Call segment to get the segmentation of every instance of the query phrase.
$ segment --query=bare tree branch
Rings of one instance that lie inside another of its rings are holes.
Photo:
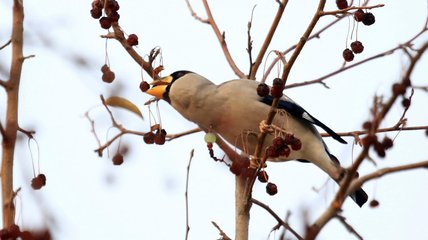
[[[272,23],[269,31],[260,50],[254,63],[249,67],[251,68],[250,72],[249,79],[255,79],[256,74],[259,67],[263,59],[272,39],[279,23],[282,17],[284,11],[288,2],[288,0],[282,0],[279,5],[278,8],[277,12]]]
[[[386,5],[382,4],[376,4],[378,5],[368,6],[352,6],[344,9],[332,11],[327,11],[322,13],[323,16],[328,15],[332,15],[345,14],[352,10],[360,10],[358,9],[364,10],[383,7]]]
[[[355,230],[353,226],[349,224],[346,220],[346,218],[340,215],[336,215],[335,217],[344,225],[347,230],[356,236],[359,240],[363,240],[363,237]]]
[[[208,22],[211,26],[221,45],[222,49],[227,61],[232,69],[239,78],[245,78],[245,74],[238,68],[231,55],[228,48],[227,44],[225,40],[225,32],[221,33],[212,15],[211,10],[207,2],[207,0],[202,0],[207,14],[207,20]]]
[[[11,44],[12,40],[10,38],[6,43],[0,46],[0,50],[4,49],[6,47]]]
[[[189,220],[189,213],[188,194],[188,188],[189,182],[190,168],[191,164],[194,154],[194,149],[192,149],[190,153],[189,161],[188,162],[186,178],[185,197],[185,202],[186,220],[186,230],[185,239],[187,240],[190,229]]]
[[[213,227],[217,228],[220,234],[221,238],[220,240],[231,240],[231,238],[227,236],[227,235],[219,226],[216,222],[212,221],[210,222],[215,226]]]

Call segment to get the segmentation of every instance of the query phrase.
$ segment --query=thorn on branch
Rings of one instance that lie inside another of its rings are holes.
[[[33,130],[25,130],[20,127],[18,127],[18,131],[19,131],[24,134],[30,139],[33,139],[33,134],[37,133]]]

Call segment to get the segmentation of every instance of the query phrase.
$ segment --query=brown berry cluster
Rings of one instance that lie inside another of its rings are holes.
[[[101,68],[102,76],[102,80],[107,83],[111,83],[113,82],[115,78],[115,74],[110,68],[107,64],[104,64]]]
[[[42,187],[46,185],[46,176],[43,174],[38,174],[37,176],[33,178],[31,182],[31,186],[34,190],[38,190],[42,188]]]
[[[370,201],[370,206],[371,208],[375,208],[379,206],[379,201],[375,199],[374,199]]]
[[[158,128],[155,132],[151,131],[144,134],[143,139],[146,144],[153,144],[162,145],[165,143],[166,139],[167,131],[166,133],[165,129]]]
[[[282,138],[283,137],[277,137],[273,139],[272,145],[267,148],[267,152],[266,153],[268,158],[277,158],[282,156],[287,157],[291,154],[291,150],[297,151],[301,149],[302,145],[301,141],[292,134],[284,134],[286,135]]]
[[[112,26],[112,22],[117,22],[121,16],[117,13],[120,7],[117,1],[115,0],[107,0],[106,2],[106,6],[104,6],[104,0],[94,0],[92,3],[92,9],[90,10],[91,16],[95,19],[99,19],[100,26],[104,29],[108,29]],[[106,16],[102,16],[103,9],[103,7],[106,14]]]
[[[363,52],[364,48],[364,47],[361,41],[355,40],[357,41],[352,42],[350,46],[350,48],[346,48],[342,53],[343,59],[347,62],[352,62],[354,58],[354,54],[358,54]],[[353,13],[353,17],[356,22],[361,22],[365,25],[369,26],[375,23],[375,17],[373,13],[367,12],[365,12],[361,9],[359,9]],[[345,0],[336,0],[336,3],[339,9],[344,9],[349,7],[347,1]]]
[[[376,135],[372,134],[369,134],[362,139],[362,143],[363,147],[368,148],[371,146],[373,146],[376,152],[379,157],[384,158],[386,155],[386,150],[387,150],[393,147],[393,141],[389,137],[385,136],[383,140],[379,141]],[[369,131],[372,129],[372,123],[368,121],[364,123],[363,124],[363,128]]]
[[[269,178],[269,177],[266,171],[264,170],[260,170],[257,175],[257,179],[262,183],[267,183],[266,186],[266,192],[270,195],[275,195],[278,191],[276,184],[272,183],[273,182],[268,182]]]
[[[283,80],[279,78],[275,78],[273,81],[272,89],[271,87],[270,89],[268,85],[264,83],[260,83],[257,88],[257,94],[262,97],[268,96],[269,94],[270,93],[272,97],[277,98],[278,98],[282,97],[284,88],[284,82]]]

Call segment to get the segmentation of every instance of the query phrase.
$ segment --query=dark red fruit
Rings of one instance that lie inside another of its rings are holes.
[[[130,34],[127,39],[127,43],[131,46],[139,45],[138,44],[138,36],[135,34]]]
[[[109,71],[104,72],[102,76],[102,80],[107,83],[110,83],[114,81],[115,77],[115,75],[113,71],[109,70]]]
[[[10,237],[14,239],[18,237],[19,237],[19,236],[21,232],[19,226],[15,224],[11,224],[13,225],[10,225],[7,229],[8,232]]]
[[[94,8],[90,10],[91,16],[95,19],[99,19],[102,15],[102,9],[100,8]]]
[[[39,182],[40,180],[43,185],[44,187],[46,184],[46,176],[44,174],[40,174],[36,177],[39,178]]]
[[[345,61],[349,62],[353,60],[354,58],[354,53],[348,48],[347,48],[343,51],[342,55]]]
[[[382,144],[383,143],[381,143],[377,141],[377,142],[374,143],[374,148],[379,157],[384,158],[386,155],[385,149]]]
[[[155,135],[154,139],[154,143],[159,145],[163,145],[165,143],[166,137],[166,131],[164,129],[160,130],[158,129]]]
[[[284,88],[284,82],[283,80],[279,78],[275,78],[273,81],[273,85],[271,89],[271,93],[272,97],[277,98],[283,97],[282,96],[282,92]]]
[[[139,87],[141,91],[145,92],[150,89],[150,86],[148,82],[144,81],[142,81],[139,86]]]
[[[364,128],[362,129],[369,130],[372,128],[372,123],[369,121],[365,121],[367,122],[364,122],[362,126]]]
[[[34,190],[38,190],[42,188],[44,184],[42,179],[41,179],[38,177],[34,177],[31,182],[31,186]]]
[[[411,100],[407,98],[403,98],[402,102],[401,103],[403,107],[408,108],[411,104]]]
[[[268,182],[270,183],[267,183],[266,187],[266,191],[269,195],[273,195],[277,194],[278,190],[276,185],[274,183]]]
[[[148,132],[144,134],[143,139],[146,144],[153,144],[155,141],[155,134],[152,132]]]
[[[258,180],[263,183],[266,183],[268,181],[269,177],[267,173],[265,173],[267,172],[263,170],[261,171],[257,174],[257,176]]]
[[[277,137],[273,139],[273,146],[277,148],[279,148],[283,147],[283,146],[285,143],[284,139],[280,137]]]
[[[382,145],[384,149],[388,149],[392,147],[393,146],[393,142],[392,139],[388,138],[390,137],[385,137],[382,142]]]
[[[338,8],[339,9],[343,9],[348,8],[348,2],[345,0],[336,0],[336,4]]]
[[[291,149],[295,151],[297,151],[301,149],[302,145],[301,141],[298,139],[297,140],[299,141],[297,141],[292,144],[291,145]]]
[[[120,17],[120,15],[116,12],[110,12],[108,15],[108,16],[112,23],[113,22],[118,22],[118,21]]]
[[[120,7],[117,1],[115,0],[108,0],[107,3],[107,8],[111,11],[117,12],[118,11]]]
[[[373,208],[378,207],[379,206],[379,202],[376,200],[374,199],[370,201],[370,207]]]
[[[362,139],[362,145],[367,148],[368,147],[377,142],[377,136],[375,135],[368,135]]]
[[[278,153],[281,157],[282,156],[288,157],[290,155],[291,151],[291,149],[287,146],[285,146],[279,150]]]
[[[375,17],[372,13],[368,12],[366,14],[365,12],[362,20],[363,24],[368,26],[374,24],[375,22]]]
[[[267,153],[268,158],[275,158],[279,157],[279,152],[277,148],[273,146],[269,146],[267,150],[267,151],[266,155]]]
[[[394,83],[392,87],[392,92],[393,90],[394,95],[404,95],[406,92],[406,86],[402,84],[398,83]]]
[[[113,157],[112,161],[114,165],[121,165],[124,161],[123,155],[119,153],[118,153]]]
[[[360,9],[358,10],[354,13],[354,17],[355,21],[360,22],[363,20],[364,14],[365,14],[363,10]]]
[[[359,41],[355,41],[351,43],[351,47],[352,51],[356,54],[358,54],[362,52],[363,52],[364,48],[363,44]]]
[[[101,68],[101,72],[104,73],[108,71],[110,71],[110,69],[108,65],[106,64],[104,64]]]
[[[92,7],[93,9],[97,8],[101,8],[99,9],[103,8],[103,2],[105,1],[101,0],[94,0],[92,3]]]
[[[260,83],[257,88],[257,93],[260,97],[264,97],[268,95],[270,90],[268,85],[264,83]]]
[[[103,17],[99,19],[100,24],[103,29],[109,29],[111,26],[112,22],[110,18],[108,17]]]

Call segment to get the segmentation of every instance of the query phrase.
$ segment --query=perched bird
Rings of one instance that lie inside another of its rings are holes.
[[[230,143],[246,153],[253,154],[256,146],[260,122],[266,118],[271,107],[273,97],[269,95],[262,97],[257,94],[258,82],[250,80],[233,80],[217,85],[200,75],[189,71],[177,71],[168,76],[154,81],[151,88],[145,92],[155,97],[166,101],[185,118],[195,123],[202,129],[216,133]],[[331,154],[314,125],[320,127],[338,141],[342,143],[347,143],[341,137],[302,108],[288,97],[282,96],[278,105],[278,113],[275,117],[273,124],[282,128],[288,133],[293,134],[301,143],[300,149],[296,151],[291,151],[289,155],[267,159],[274,162],[293,160],[308,161],[319,167],[338,183],[344,175],[345,171],[340,165],[339,161]],[[368,197],[364,190],[360,189],[349,195],[360,207],[367,201]],[[264,149],[271,145],[274,138],[273,134],[268,134],[264,143]]]

